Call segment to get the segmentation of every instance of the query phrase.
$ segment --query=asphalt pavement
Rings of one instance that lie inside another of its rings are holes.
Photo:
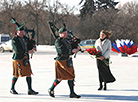
[[[138,57],[122,57],[115,53],[111,53],[111,58],[112,64],[110,64],[110,68],[112,73],[115,77],[116,78],[116,82],[107,84],[107,91],[99,91],[97,90],[99,86],[98,79],[98,71],[96,65],[96,60],[92,58],[86,53],[81,53],[77,54],[76,58],[73,58],[73,62],[75,70],[75,92],[80,95],[81,95],[81,99],[73,99],[69,98],[69,88],[66,80],[63,80],[55,89],[55,98],[51,98],[48,93],[48,90],[51,86],[55,78],[55,64],[54,57],[56,57],[56,52],[48,52],[42,51],[44,52],[37,52],[34,54],[32,59],[30,59],[31,65],[32,70],[34,75],[32,75],[32,86],[34,90],[39,92],[39,94],[37,95],[28,95],[27,92],[27,86],[25,77],[19,78],[15,86],[16,91],[20,94],[18,95],[14,95],[10,94],[10,90],[12,77],[12,55],[13,53],[6,52],[4,53],[0,53],[0,76],[1,74],[0,81],[1,79],[0,86],[0,102],[138,102],[138,66]]]

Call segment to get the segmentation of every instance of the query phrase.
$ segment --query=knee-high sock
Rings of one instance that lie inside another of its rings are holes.
[[[55,79],[50,89],[52,92],[54,89],[61,81],[59,81],[56,79]]]
[[[26,77],[26,79],[28,87],[28,91],[32,90],[32,78],[30,77]]]
[[[73,94],[74,92],[74,80],[68,80],[68,84],[70,89],[70,94]]]
[[[11,89],[14,89],[14,87],[18,78],[14,77],[13,76],[12,81]]]

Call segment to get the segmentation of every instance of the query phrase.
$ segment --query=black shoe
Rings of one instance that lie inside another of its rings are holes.
[[[49,88],[48,92],[50,96],[54,98],[55,97],[54,92],[55,91],[51,91]]]
[[[101,84],[98,90],[102,90],[103,86]]]
[[[15,89],[12,89],[11,88],[10,93],[14,94],[18,94]]]
[[[107,88],[108,87],[104,86],[103,90],[107,90]]]
[[[107,90],[107,86],[105,82],[103,90]]]
[[[72,93],[74,94],[70,94],[70,98],[80,98],[82,96],[75,94],[77,93]]]
[[[103,90],[107,90],[107,88],[105,86]]]
[[[34,91],[35,90],[29,90],[28,93],[28,95],[37,95],[39,93]]]

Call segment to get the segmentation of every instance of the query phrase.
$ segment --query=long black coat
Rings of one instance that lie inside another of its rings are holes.
[[[99,80],[100,82],[104,82],[108,83],[113,82],[116,80],[112,74],[110,70],[109,66],[108,66],[102,61],[97,59],[97,66],[99,74]],[[105,59],[108,61],[109,63],[109,59]]]

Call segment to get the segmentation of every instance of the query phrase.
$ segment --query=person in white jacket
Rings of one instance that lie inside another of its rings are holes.
[[[114,82],[116,80],[112,74],[110,70],[110,67],[103,62],[102,60],[104,59],[109,62],[110,55],[111,49],[111,41],[109,39],[112,34],[111,33],[111,32],[106,31],[102,30],[100,33],[100,38],[96,40],[95,44],[95,48],[101,52],[102,52],[102,56],[98,57],[97,60],[97,66],[99,75],[99,79],[100,87],[99,86],[98,90],[103,90],[101,89],[106,90],[107,90],[107,85],[105,84],[112,82]],[[104,82],[104,88],[102,84],[102,83]]]

